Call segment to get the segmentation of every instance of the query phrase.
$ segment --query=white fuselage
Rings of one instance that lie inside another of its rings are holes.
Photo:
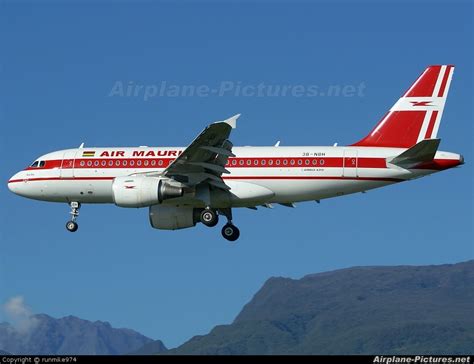
[[[432,163],[417,169],[405,169],[387,163],[387,158],[395,157],[406,149],[400,148],[360,147],[309,147],[235,147],[231,150],[236,156],[229,159],[225,168],[231,173],[222,176],[235,198],[229,203],[216,199],[215,207],[248,207],[263,203],[288,203],[311,200],[318,200],[367,190],[419,177],[462,164],[462,157],[458,154],[438,151]],[[112,183],[115,177],[163,171],[185,148],[152,147],[114,148],[79,148],[53,152],[38,158],[38,166],[26,168],[13,176],[8,182],[8,186],[13,193],[29,198],[54,202],[113,203]],[[165,203],[179,205],[193,204],[193,200],[173,199]]]

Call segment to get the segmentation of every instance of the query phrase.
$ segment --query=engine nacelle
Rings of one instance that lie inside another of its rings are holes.
[[[154,205],[149,207],[149,217],[151,226],[156,229],[173,230],[194,227],[199,220],[199,210],[192,207],[179,207],[164,205]]]
[[[116,205],[122,207],[143,207],[161,203],[165,200],[183,196],[183,187],[177,182],[167,178],[140,176],[123,176],[121,177],[116,177],[113,182],[112,189],[113,198]]]

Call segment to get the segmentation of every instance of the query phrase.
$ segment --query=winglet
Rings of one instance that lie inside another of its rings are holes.
[[[216,123],[225,123],[232,127],[234,129],[236,128],[236,124],[237,120],[240,116],[242,114],[237,114],[231,117],[226,120],[218,122]]]

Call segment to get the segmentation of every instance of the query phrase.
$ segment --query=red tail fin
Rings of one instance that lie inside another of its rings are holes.
[[[436,138],[452,76],[454,69],[454,65],[436,65],[429,66],[415,82],[395,104],[366,137],[352,145],[357,146],[398,147],[408,148],[425,139],[432,139]]]

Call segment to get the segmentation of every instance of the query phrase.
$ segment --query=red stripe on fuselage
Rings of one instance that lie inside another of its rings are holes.
[[[41,181],[60,180],[68,181],[73,180],[112,180],[116,178],[114,177],[39,177],[37,178],[23,179],[19,179],[9,180],[8,183],[27,182]]]
[[[229,179],[230,180],[234,179],[243,180],[352,180],[375,181],[379,181],[396,182],[405,181],[404,179],[396,178],[370,177],[354,177],[332,176],[229,176],[227,177],[221,177],[225,180]]]
[[[45,161],[44,167],[38,168],[29,167],[24,170],[70,169],[136,169],[165,168],[169,166],[174,159],[170,158],[155,159],[119,158],[114,159],[106,158],[79,158],[81,159],[55,160],[51,160]],[[233,168],[321,168],[341,168],[345,165],[342,157],[252,157],[242,158],[238,157],[236,158],[230,158],[226,166]],[[359,157],[357,160],[357,167],[362,168],[386,168],[385,158],[367,157]],[[345,167],[351,167],[346,163]]]
[[[382,181],[386,181],[395,182],[404,181],[404,179],[395,178],[363,177],[348,177],[336,176],[332,177],[328,176],[227,176],[222,179],[237,179],[254,180],[258,179],[263,180],[359,180]],[[8,181],[8,183],[15,183],[27,181],[27,182],[44,181],[58,181],[63,180],[67,181],[82,180],[112,180],[116,177],[70,177],[66,178],[54,177],[45,177],[43,178],[17,179]]]

